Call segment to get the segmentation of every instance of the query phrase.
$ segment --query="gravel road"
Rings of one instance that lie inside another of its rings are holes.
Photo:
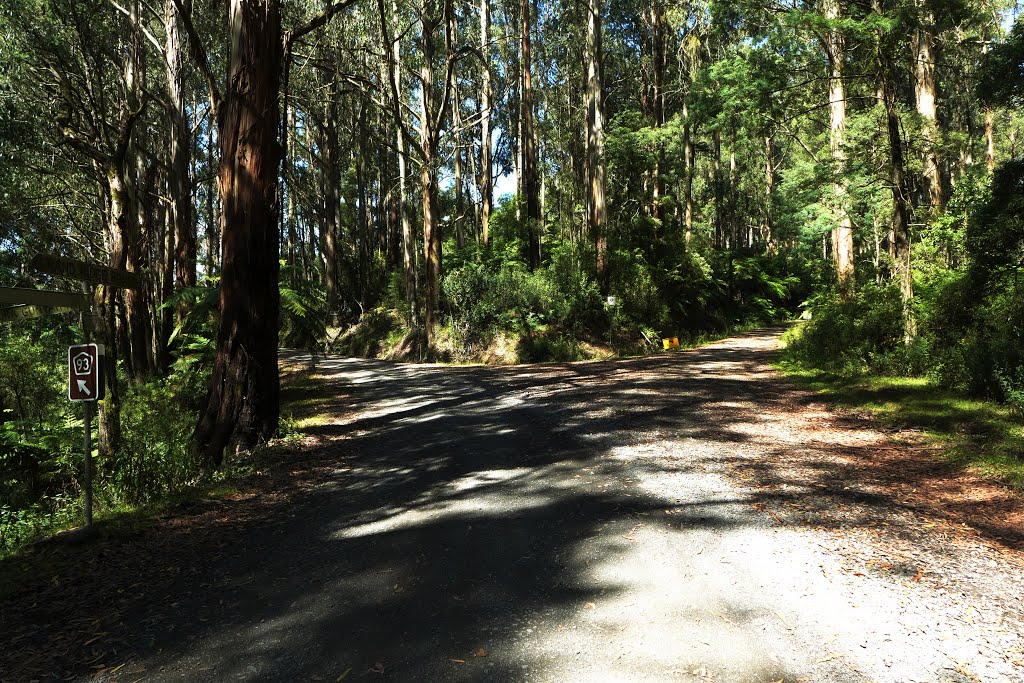
[[[503,368],[420,366],[328,357],[317,364],[316,382],[299,397],[323,412],[291,466],[298,485],[286,500],[231,525],[231,534],[204,536],[163,560],[170,568],[118,609],[121,644],[103,662],[103,680],[204,681],[524,681],[913,682],[1024,681],[1020,553],[890,495],[849,468],[839,478],[830,451],[863,458],[892,447],[891,436],[844,420],[778,376],[768,365],[781,331],[774,328],[704,347],[635,360]],[[85,663],[70,663],[62,671],[85,680]]]

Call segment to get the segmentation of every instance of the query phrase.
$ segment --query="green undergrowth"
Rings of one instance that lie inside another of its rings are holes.
[[[820,370],[784,357],[776,364],[791,380],[822,395],[831,402],[846,409],[868,414],[885,426],[914,428],[922,431],[932,443],[940,447],[939,457],[1003,481],[1017,489],[1024,489],[1024,421],[1012,407],[991,400],[971,398],[964,391],[940,387],[925,377],[910,377],[844,374]]]

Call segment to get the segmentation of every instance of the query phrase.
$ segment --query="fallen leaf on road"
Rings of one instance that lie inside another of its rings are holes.
[[[384,664],[380,662],[376,662],[374,666],[369,669],[369,671],[374,673],[383,674],[385,670]]]
[[[476,652],[476,656],[479,657],[485,657],[489,654],[488,653],[486,649],[482,647],[480,647]]]
[[[450,660],[454,663],[461,664],[465,664],[466,662],[466,660],[462,659],[452,659]]]
[[[337,683],[341,681],[348,676],[351,671],[352,671],[351,667],[350,667],[337,677],[335,683]]]
[[[923,575],[923,570],[919,569],[917,573],[911,579],[911,581],[915,582],[919,582],[921,579]]]
[[[585,609],[592,610],[596,609],[596,604],[592,602],[587,602],[585,605]]]

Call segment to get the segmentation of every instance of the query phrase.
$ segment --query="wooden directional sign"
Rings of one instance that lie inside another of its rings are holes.
[[[94,284],[102,284],[124,289],[142,289],[142,279],[139,274],[120,269],[116,269],[46,254],[38,254],[29,262],[29,267],[41,272],[83,281]]]
[[[96,344],[82,344],[68,347],[68,366],[69,376],[68,393],[70,401],[95,401],[103,398],[104,392],[101,371],[103,355],[103,346]]]
[[[10,288],[0,287],[0,304],[23,305],[64,308],[71,308],[77,310],[90,308],[89,299],[82,293],[65,292],[22,288]]]
[[[50,314],[74,312],[79,309],[68,307],[58,307],[27,305],[23,304],[0,308],[0,322],[7,322],[15,320],[38,317]]]

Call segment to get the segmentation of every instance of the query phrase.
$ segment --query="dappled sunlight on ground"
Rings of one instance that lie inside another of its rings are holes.
[[[250,484],[255,492],[165,522],[126,551],[97,550],[88,599],[100,619],[68,627],[68,645],[48,656],[72,679],[88,676],[97,662],[147,680],[711,681],[736,682],[971,680],[950,673],[950,662],[985,680],[1014,680],[1013,649],[1019,647],[1020,576],[987,545],[902,494],[935,474],[923,469],[897,485],[866,465],[897,450],[885,434],[866,425],[851,425],[775,375],[767,364],[779,330],[743,336],[703,348],[629,360],[493,368],[419,365],[348,359],[286,355],[288,367],[310,368],[284,392],[304,443],[261,469]],[[21,653],[56,637],[33,623],[52,624],[81,597],[57,585],[39,585],[36,592],[0,606],[3,617],[16,625]],[[39,672],[28,656],[13,656],[8,669]],[[114,571],[147,589],[119,593]],[[966,624],[963,610],[980,605],[987,610]]]

